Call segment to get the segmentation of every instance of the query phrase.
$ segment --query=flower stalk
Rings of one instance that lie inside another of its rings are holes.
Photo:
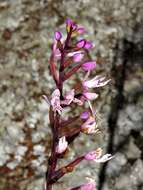
[[[56,87],[49,99],[46,95],[42,95],[50,107],[49,112],[49,116],[52,138],[51,154],[48,160],[48,164],[47,169],[44,190],[52,190],[52,186],[62,177],[66,174],[73,171],[78,164],[83,160],[91,161],[91,160],[97,163],[104,162],[113,158],[110,154],[106,154],[102,156],[102,150],[103,149],[99,148],[76,158],[70,163],[58,169],[57,164],[59,159],[63,158],[67,151],[68,147],[75,139],[81,133],[89,134],[93,134],[99,131],[96,119],[96,113],[92,106],[91,101],[95,100],[99,96],[95,92],[91,92],[91,89],[104,86],[110,81],[105,79],[105,77],[100,76],[96,76],[92,79],[88,80],[89,75],[96,67],[96,61],[94,61],[87,59],[87,51],[93,47],[92,43],[88,40],[82,39],[73,44],[71,39],[77,35],[82,35],[86,31],[83,26],[79,26],[70,19],[67,19],[66,24],[67,37],[63,43],[62,34],[58,31],[55,32],[54,38],[54,42],[50,59],[49,63],[50,67],[50,71],[54,81],[55,81]],[[80,93],[75,91],[78,89],[71,88],[71,90],[64,92],[64,83],[69,78],[80,70],[85,72],[85,78],[81,80],[81,84]],[[66,119],[61,115],[66,106],[72,108],[71,104],[76,104],[76,106],[83,106],[86,101],[89,105],[89,110],[83,110],[83,112],[71,118]],[[72,190],[93,190],[95,187],[95,183],[92,179],[90,181],[82,185],[72,188]],[[56,61],[59,60],[59,63]]]

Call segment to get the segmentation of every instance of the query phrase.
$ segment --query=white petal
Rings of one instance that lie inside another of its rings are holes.
[[[115,157],[110,154],[106,154],[104,155],[100,158],[93,160],[98,163],[103,163],[112,159],[113,157]]]

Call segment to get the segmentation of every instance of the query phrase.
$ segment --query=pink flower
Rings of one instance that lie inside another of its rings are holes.
[[[62,103],[60,104],[67,105],[72,104],[70,103],[74,100],[75,90],[73,89],[69,91],[68,91],[64,97],[64,100],[60,102]]]
[[[102,156],[101,157],[102,153],[102,149],[100,148],[96,149],[98,150],[92,151],[90,152],[85,155],[85,160],[89,160],[87,161],[92,160],[98,163],[103,163],[112,159],[114,157],[110,154],[106,154]]]
[[[89,71],[93,70],[96,66],[96,62],[94,61],[89,61],[84,63],[83,63],[81,67],[84,71]]]
[[[111,80],[109,79],[110,80],[105,80],[105,77],[99,76],[99,75],[90,80],[87,80],[83,82],[83,86],[87,88],[93,88],[105,86],[107,84],[109,84],[107,83]]]
[[[80,25],[77,29],[77,33],[82,34],[86,32],[85,28],[84,27],[80,27]]]
[[[84,55],[83,53],[76,53],[73,57],[73,61],[75,62],[79,62],[83,59]]]
[[[64,150],[66,150],[68,146],[68,142],[66,140],[65,136],[64,136],[60,138],[59,141],[59,142],[56,148],[56,153],[60,154],[64,152],[66,151]]]
[[[62,34],[58,31],[56,31],[54,35],[54,36],[57,41],[61,40],[62,36]]]
[[[86,43],[86,41],[87,40],[83,39],[81,40],[76,43],[76,47],[79,48],[84,48],[84,47]]]
[[[84,97],[89,100],[95,100],[98,96],[98,94],[89,92],[83,92]]]
[[[98,131],[96,122],[94,118],[93,117],[89,117],[82,125],[81,127],[81,131],[84,133],[91,134],[96,133]]]
[[[59,89],[55,89],[53,93],[52,94],[52,98],[50,102],[54,112],[56,112],[57,111],[60,115],[63,109],[60,104],[60,93]]]
[[[68,91],[64,97],[64,100],[61,101],[61,105],[68,105],[72,103],[73,102],[78,104],[79,105],[83,105],[83,102],[80,100],[74,97],[75,95],[75,90],[73,89],[69,91]]]
[[[94,160],[100,158],[102,154],[102,150],[103,149],[99,148],[98,149],[90,152],[85,155],[85,159],[89,161],[90,160]]]
[[[93,46],[92,42],[90,41],[86,41],[84,48],[87,49],[91,49]]]

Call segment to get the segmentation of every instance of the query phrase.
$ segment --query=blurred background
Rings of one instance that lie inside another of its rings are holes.
[[[73,173],[67,175],[60,180],[54,187],[55,190],[69,189],[86,181],[86,177],[90,177],[96,180],[98,190],[143,190],[143,67],[143,0],[0,0],[0,190],[42,190],[51,140],[48,116],[48,109],[46,103],[42,100],[41,96],[45,94],[49,95],[54,88],[54,84],[49,74],[48,62],[50,54],[50,48],[53,41],[53,34],[55,30],[60,29],[65,36],[65,21],[67,16],[83,26],[87,29],[86,38],[93,41],[95,46],[89,55],[97,61],[97,68],[94,74],[98,73],[102,73],[109,76],[112,80],[110,84],[100,90],[100,96],[94,104],[100,116],[99,124],[102,134],[98,136],[93,135],[89,136],[81,134],[70,147],[70,151],[66,161],[60,160],[61,164],[67,163],[81,153],[92,150],[98,147],[102,147],[105,152],[113,153],[115,157],[112,161],[100,165],[93,162],[82,162]],[[69,89],[73,82],[71,80],[64,88]],[[75,77],[82,77],[82,74]]]

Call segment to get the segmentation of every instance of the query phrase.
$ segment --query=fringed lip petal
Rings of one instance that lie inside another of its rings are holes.
[[[108,84],[111,79],[107,80],[104,79],[106,78],[101,76],[97,76],[93,78],[94,79],[87,80],[83,82],[83,87],[90,88],[102,87]]]

